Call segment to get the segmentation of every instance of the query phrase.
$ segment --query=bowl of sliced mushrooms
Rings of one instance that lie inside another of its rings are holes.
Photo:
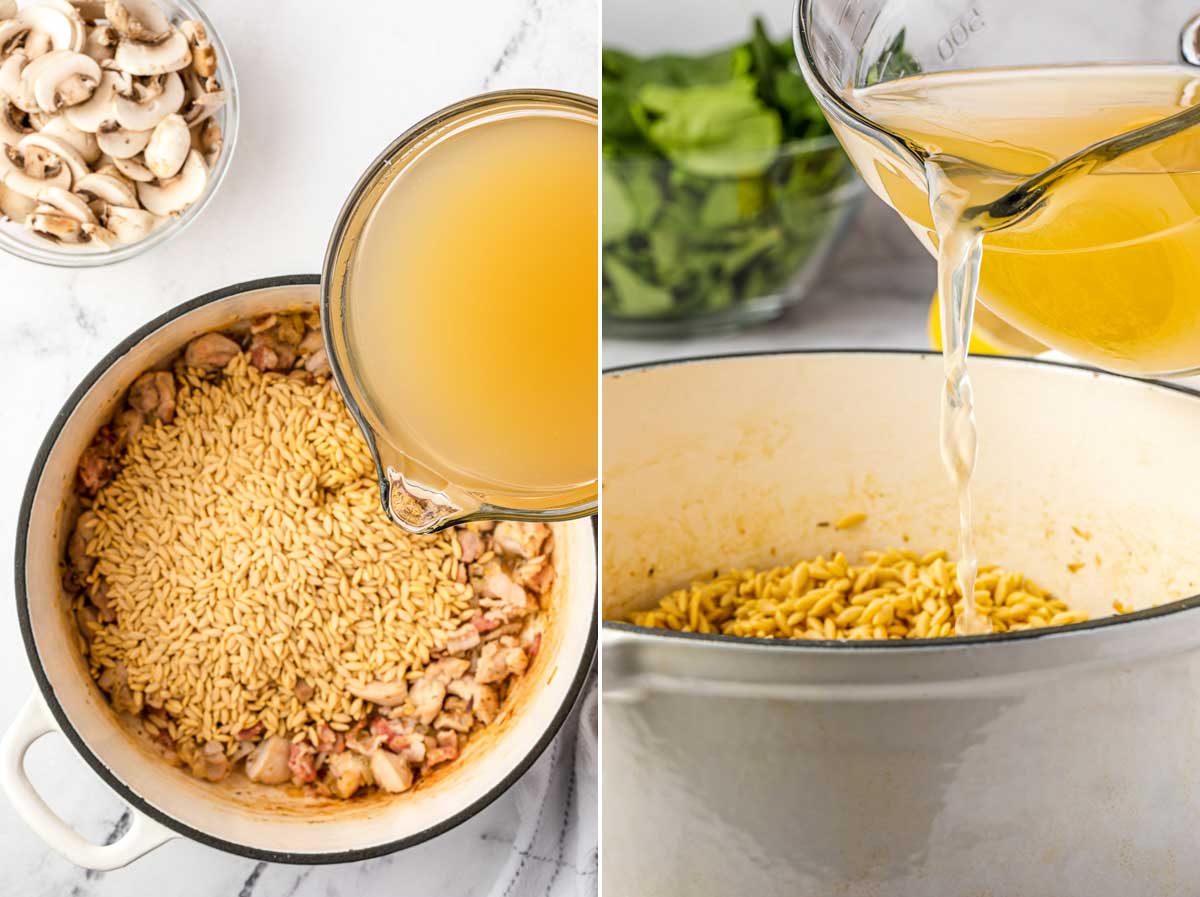
[[[69,267],[95,266],[125,260],[167,240],[197,217],[221,182],[233,151],[237,124],[237,94],[234,73],[224,46],[204,14],[191,3],[177,0],[0,0],[0,249],[33,261]]]

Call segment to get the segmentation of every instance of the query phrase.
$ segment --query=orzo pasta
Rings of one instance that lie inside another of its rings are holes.
[[[276,314],[230,334],[208,334],[190,343],[172,370],[147,372],[132,385],[124,408],[100,432],[79,463],[78,490],[85,504],[68,545],[66,577],[90,670],[114,708],[151,737],[168,759],[211,781],[221,781],[243,761],[245,773],[256,782],[305,785],[329,795],[347,798],[367,786],[406,791],[421,772],[456,757],[470,732],[493,721],[514,680],[523,673],[540,645],[539,602],[553,584],[552,535],[544,524],[474,524],[427,536],[410,536],[390,523],[381,511],[372,457],[330,379],[314,319]]]
[[[955,635],[955,618],[964,609],[953,566],[943,550],[921,555],[908,550],[866,551],[860,564],[852,566],[841,553],[766,570],[734,570],[695,582],[662,598],[655,608],[629,615],[635,625],[681,631],[767,638],[849,640],[930,638]],[[1087,613],[1072,609],[1019,573],[981,566],[975,585],[976,606],[997,633],[1086,621]]]

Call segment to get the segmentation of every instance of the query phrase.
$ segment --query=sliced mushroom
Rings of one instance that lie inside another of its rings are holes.
[[[19,11],[15,20],[29,26],[34,34],[44,34],[49,42],[49,49],[57,51],[66,50],[78,52],[82,50],[86,35],[86,28],[82,20],[72,9],[68,12],[50,5],[43,3],[27,6]]]
[[[90,222],[84,222],[81,226],[81,233],[80,242],[93,244],[100,248],[109,249],[114,248],[123,242],[111,231],[96,223]]]
[[[13,221],[24,222],[28,216],[32,214],[36,207],[36,200],[29,197],[0,183],[0,214]]]
[[[0,145],[14,146],[29,132],[21,126],[20,122],[24,117],[24,113],[18,109],[5,97],[0,97]]]
[[[115,54],[115,49],[120,39],[119,33],[110,26],[97,26],[89,31],[82,51],[99,63],[112,60]]]
[[[27,152],[31,148],[39,149],[51,154],[62,160],[68,169],[72,180],[79,179],[86,175],[90,169],[81,154],[65,140],[43,132],[36,132],[24,136],[18,144],[18,151]]]
[[[144,160],[146,165],[160,180],[172,177],[179,172],[191,150],[191,134],[182,117],[177,114],[171,114],[162,120],[155,128],[144,152]]]
[[[182,106],[186,97],[182,80],[177,73],[172,72],[167,74],[152,95],[142,98],[137,97],[133,91],[117,94],[114,99],[115,120],[124,128],[135,131],[151,130],[169,115],[178,112]]]
[[[213,118],[209,118],[193,130],[193,137],[192,146],[201,152],[210,170],[214,167],[221,154],[223,146],[223,132],[218,122]]]
[[[70,0],[70,5],[74,8],[76,12],[85,22],[94,23],[99,20],[105,18],[105,3],[101,0]]]
[[[71,184],[71,174],[65,165],[60,167],[56,173],[46,178],[34,178],[22,170],[11,170],[6,172],[3,179],[4,185],[11,190],[34,201],[39,192],[49,186],[56,186],[68,189]]]
[[[191,150],[179,174],[157,184],[139,183],[137,187],[139,198],[143,207],[154,215],[165,216],[179,213],[195,202],[203,195],[208,183],[208,173],[203,159],[198,152]]]
[[[192,68],[183,73],[187,96],[182,112],[189,126],[193,127],[214,114],[227,100],[227,95],[214,78],[201,79]]]
[[[6,58],[13,52],[24,49],[24,43],[31,29],[29,25],[14,18],[6,16],[4,21],[0,21],[0,58]]]
[[[78,243],[82,238],[82,223],[73,217],[53,212],[41,212],[36,211],[26,218],[26,226],[34,233],[56,242],[69,243]]]
[[[113,158],[112,163],[122,175],[137,183],[147,183],[155,180],[153,173],[143,164],[138,157],[128,159]]]
[[[42,133],[59,139],[76,150],[84,161],[90,165],[96,162],[100,156],[100,150],[95,135],[81,130],[72,125],[63,114],[52,118],[40,128]]]
[[[106,70],[101,73],[100,81],[88,100],[80,104],[69,107],[63,111],[67,119],[74,127],[86,132],[95,133],[103,123],[115,119],[115,101],[120,91],[128,89],[130,82],[128,77],[122,73]]]
[[[133,131],[122,128],[117,122],[113,121],[102,124],[97,133],[97,139],[100,150],[115,160],[130,159],[142,152],[150,140],[152,131]]]
[[[216,74],[217,67],[215,50],[209,41],[206,30],[201,22],[188,20],[181,23],[179,28],[188,41],[192,54],[192,65],[196,73],[204,78],[209,78]]]
[[[105,226],[113,233],[118,241],[123,244],[133,243],[142,239],[152,231],[158,222],[155,216],[143,209],[113,205],[109,206],[103,218]]]
[[[103,200],[106,203],[118,206],[136,207],[137,203],[136,190],[119,173],[92,172],[75,182],[74,191],[87,197]]]
[[[167,17],[154,0],[108,0],[105,4],[105,16],[124,37],[137,41],[154,42],[166,37],[170,27]]]
[[[101,72],[97,62],[85,54],[68,50],[56,50],[30,64],[22,78],[23,82],[32,82],[34,96],[41,111],[52,113],[66,106],[78,105],[90,98],[101,78]],[[28,73],[36,66],[36,76]]]
[[[27,113],[40,111],[31,86],[26,84],[24,77],[25,71],[32,66],[25,51],[18,51],[9,55],[0,68],[0,92],[7,96],[16,107]]]
[[[158,75],[186,68],[191,62],[191,51],[186,37],[176,29],[172,28],[166,38],[154,43],[145,43],[140,41],[125,39],[120,42],[115,51],[114,60],[120,69],[132,75]]]
[[[47,187],[38,194],[39,211],[44,210],[71,216],[81,223],[97,223],[96,218],[86,201],[72,192],[59,187]]]

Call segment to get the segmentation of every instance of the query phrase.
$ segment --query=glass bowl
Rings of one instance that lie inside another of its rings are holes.
[[[804,297],[857,206],[864,189],[835,137],[827,135],[782,144],[762,175],[698,179],[679,170],[672,161],[655,155],[607,157],[603,161],[603,311],[605,336],[642,338],[681,337],[728,330],[770,320]]]
[[[52,243],[29,232],[22,223],[6,220],[0,221],[0,248],[13,255],[30,261],[59,267],[78,268],[102,266],[124,261],[162,244],[179,233],[200,215],[222,183],[234,151],[238,126],[238,91],[234,69],[227,48],[210,20],[198,6],[188,0],[155,0],[174,26],[187,19],[199,21],[204,27],[217,57],[217,78],[228,96],[226,102],[214,115],[222,130],[222,148],[219,156],[209,172],[209,182],[205,193],[181,214],[158,226],[145,238],[137,242],[110,249],[70,248]]]

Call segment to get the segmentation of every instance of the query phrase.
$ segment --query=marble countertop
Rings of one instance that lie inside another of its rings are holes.
[[[71,271],[48,268],[0,255],[5,322],[0,328],[5,437],[0,446],[0,545],[10,565],[17,511],[31,461],[54,415],[84,373],[135,327],[184,300],[232,283],[269,275],[318,272],[333,219],[358,175],[384,146],[412,122],[449,103],[486,90],[532,85],[596,94],[598,11],[595,0],[459,0],[415,5],[366,0],[339,7],[354,10],[354,23],[335,14],[338,5],[307,3],[269,5],[229,0],[200,0],[228,46],[237,71],[242,105],[239,142],[227,180],[204,214],[183,234],[147,254],[111,268]],[[394,897],[401,894],[467,897],[486,893],[511,849],[517,815],[510,794],[472,820],[438,839],[391,857],[352,865],[310,868],[269,865],[234,857],[186,840],[175,840],[120,872],[87,874],[50,851],[0,798],[0,865],[5,893],[18,897],[126,897],[136,893],[176,897]],[[87,837],[101,841],[117,837],[127,823],[122,802],[90,771],[61,737],[39,741],[28,756],[28,769],[53,807]],[[0,727],[6,727],[34,687],[15,619],[11,573],[0,577]]]

